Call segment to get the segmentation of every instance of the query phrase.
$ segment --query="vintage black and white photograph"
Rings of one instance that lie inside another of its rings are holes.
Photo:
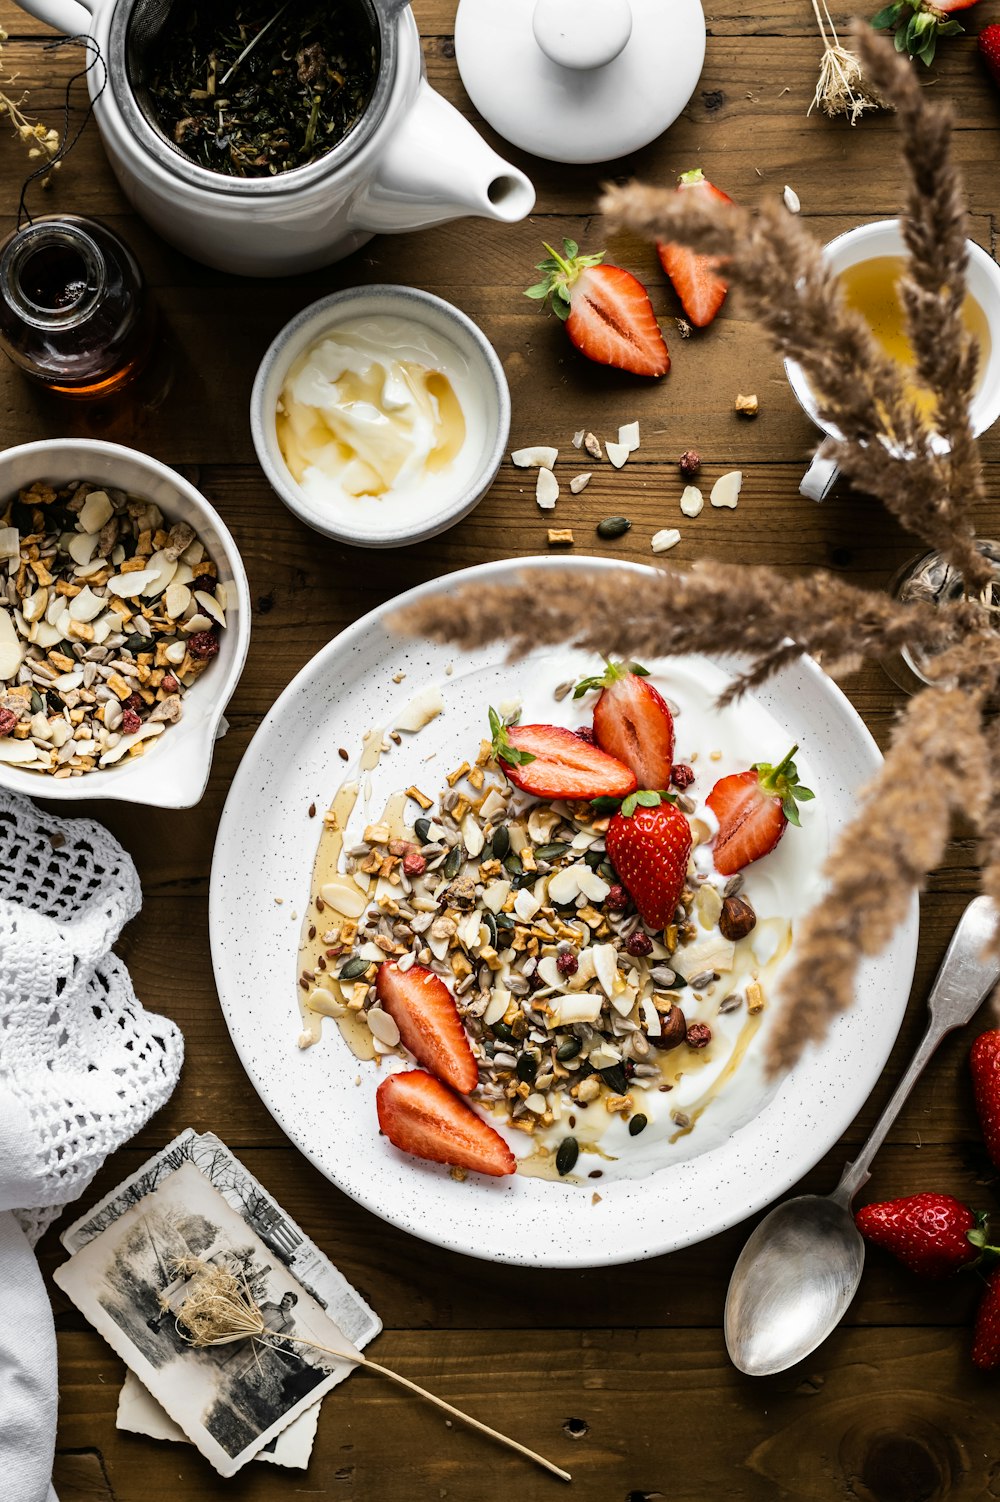
[[[223,1475],[231,1475],[348,1372],[352,1366],[314,1348],[351,1349],[349,1338],[191,1162],[186,1162],[76,1253],[56,1274],[56,1281],[122,1357],[174,1421]],[[190,1342],[190,1301],[213,1273],[230,1282],[259,1313],[259,1334],[197,1349]]]

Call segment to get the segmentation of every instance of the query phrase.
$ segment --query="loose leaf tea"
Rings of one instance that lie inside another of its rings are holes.
[[[245,177],[273,176],[305,165],[333,149],[361,119],[371,97],[378,64],[378,37],[372,16],[360,0],[336,4],[327,0],[252,0],[178,0],[156,42],[147,89],[160,130],[187,156],[209,170]]]

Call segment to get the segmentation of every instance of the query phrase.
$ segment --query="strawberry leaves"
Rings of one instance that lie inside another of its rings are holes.
[[[622,799],[603,797],[592,800],[592,809],[599,814],[613,814],[620,811],[623,817],[630,818],[638,807],[655,807],[664,802],[676,805],[678,797],[665,791],[637,790]]]
[[[546,304],[551,297],[550,308],[560,320],[565,321],[569,316],[571,309],[570,290],[584,268],[600,265],[604,260],[605,252],[580,256],[578,243],[565,237],[562,256],[544,241],[544,247],[549,253],[548,257],[536,265],[536,269],[545,273],[543,280],[526,289],[524,296]]]
[[[815,799],[814,792],[800,784],[793,758],[798,749],[797,743],[776,767],[766,763],[752,763],[752,770],[757,773],[761,789],[766,793],[780,797],[783,814],[790,824],[801,827],[797,803]]]
[[[574,700],[579,699],[590,691],[602,690],[630,674],[642,678],[648,678],[650,674],[648,669],[635,662],[615,661],[608,659],[606,668],[603,674],[584,678],[576,685],[573,695]]]
[[[508,733],[509,727],[517,722],[517,716],[503,719],[494,708],[489,707],[488,714],[493,753],[496,759],[514,766],[526,765],[536,760],[536,756],[532,753],[516,747],[511,743]]]
[[[927,67],[934,60],[938,38],[963,34],[964,28],[954,18],[946,18],[941,11],[926,4],[924,0],[894,0],[874,14],[870,23],[875,30],[893,30],[895,50],[917,57]]]

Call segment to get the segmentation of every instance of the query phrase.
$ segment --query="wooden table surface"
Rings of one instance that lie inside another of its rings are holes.
[[[684,537],[671,562],[707,557],[772,564],[789,573],[819,565],[878,588],[916,548],[869,500],[842,491],[822,507],[799,498],[796,487],[814,437],[758,331],[730,307],[706,334],[682,343],[672,323],[679,310],[648,245],[618,238],[611,251],[648,283],[675,361],[666,381],[647,384],[589,365],[573,352],[558,325],[520,295],[545,240],[570,235],[597,249],[607,237],[592,207],[600,180],[636,173],[665,183],[695,164],[742,202],[791,184],[819,237],[898,210],[901,190],[892,121],[869,117],[857,128],[806,114],[820,56],[809,7],[765,0],[750,18],[736,0],[711,0],[706,70],[689,108],[666,136],[635,158],[598,169],[556,167],[510,153],[538,185],[537,212],[512,228],[469,219],[409,236],[376,240],[342,265],[302,278],[254,284],[204,269],[165,246],[127,208],[90,124],[52,192],[32,205],[101,216],[132,243],[153,286],[173,345],[174,385],[158,410],[115,414],[65,410],[29,389],[5,363],[0,370],[3,442],[87,433],[141,446],[198,482],[232,527],[248,568],[255,610],[251,651],[203,803],[184,813],[100,803],[92,808],[136,859],[145,903],[120,945],[143,1003],[180,1023],[188,1052],[181,1082],[168,1106],[105,1169],[82,1203],[89,1204],[183,1127],[217,1131],[374,1304],[386,1324],[376,1356],[573,1470],[573,1491],[379,1381],[359,1374],[326,1401],[307,1473],[251,1464],[228,1484],[191,1450],[117,1433],[114,1413],[123,1366],[54,1290],[62,1369],[56,1482],[63,1502],[201,1502],[209,1497],[478,1502],[575,1496],[582,1502],[780,1498],[890,1502],[1000,1495],[1000,1421],[994,1383],[972,1372],[967,1351],[977,1277],[929,1288],[875,1254],[842,1328],[810,1359],[775,1379],[750,1381],[729,1365],[720,1328],[727,1278],[750,1225],[666,1258],[593,1272],[534,1271],[479,1263],[413,1241],[342,1196],[288,1143],[245,1079],[218,1006],[208,945],[207,894],[214,833],[232,775],[264,713],[298,668],[349,622],[410,585],[489,558],[545,552],[547,519],[535,506],[530,481],[507,462],[476,513],[441,539],[395,553],[353,551],[314,535],[283,509],[257,468],[246,419],[252,374],[268,342],[287,319],[319,295],[364,281],[408,282],[449,298],[477,320],[500,352],[513,394],[512,444],[561,444],[582,424],[606,433],[638,417],[643,448],[620,474],[603,465],[585,494],[560,500],[557,524],[574,526],[577,552],[648,561],[651,533],[680,521]],[[964,1063],[972,1028],[943,1047],[879,1155],[872,1190],[881,1198],[934,1186],[990,1206],[995,1180],[977,1136]],[[882,1082],[843,1140],[803,1184],[826,1192],[886,1099],[922,1028],[922,998],[975,881],[973,841],[957,838],[924,901],[916,982],[906,1022]],[[949,42],[928,83],[958,109],[957,154],[966,176],[976,239],[994,247],[998,101],[978,69],[972,38]],[[47,125],[54,119],[73,57],[40,49],[43,29],[0,0],[0,21],[12,36],[3,53]],[[677,456],[697,447],[710,477],[736,466],[746,474],[739,509],[680,519]],[[471,116],[452,56],[453,0],[421,0],[417,8],[431,82]],[[884,741],[902,697],[874,665],[849,682],[850,695],[875,735]],[[978,530],[997,536],[1000,447],[994,435],[983,442],[991,502]],[[0,133],[4,201],[12,208],[25,164],[19,145]],[[634,524],[625,539],[603,545],[593,529],[603,515],[625,512]],[[743,422],[731,410],[737,390],[759,393],[759,418]],[[41,1250],[49,1271],[62,1256],[51,1232]],[[585,1436],[569,1438],[567,1419],[584,1420]]]

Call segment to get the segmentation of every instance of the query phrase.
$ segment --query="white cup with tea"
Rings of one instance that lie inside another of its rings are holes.
[[[912,368],[913,358],[896,284],[905,267],[907,252],[898,218],[864,225],[836,237],[823,248],[824,258],[841,280],[849,303],[868,323],[880,348],[903,366]],[[980,356],[976,388],[970,411],[972,430],[977,437],[991,427],[1000,415],[1000,268],[984,250],[970,240],[968,244],[967,293],[964,311],[966,326],[980,344]],[[841,437],[836,427],[821,420],[813,391],[800,364],[786,359],[785,372],[799,404],[816,425],[830,437]],[[799,485],[801,494],[816,500],[824,500],[840,473],[834,461],[816,456]],[[913,379],[910,392],[930,412],[934,398]]]

